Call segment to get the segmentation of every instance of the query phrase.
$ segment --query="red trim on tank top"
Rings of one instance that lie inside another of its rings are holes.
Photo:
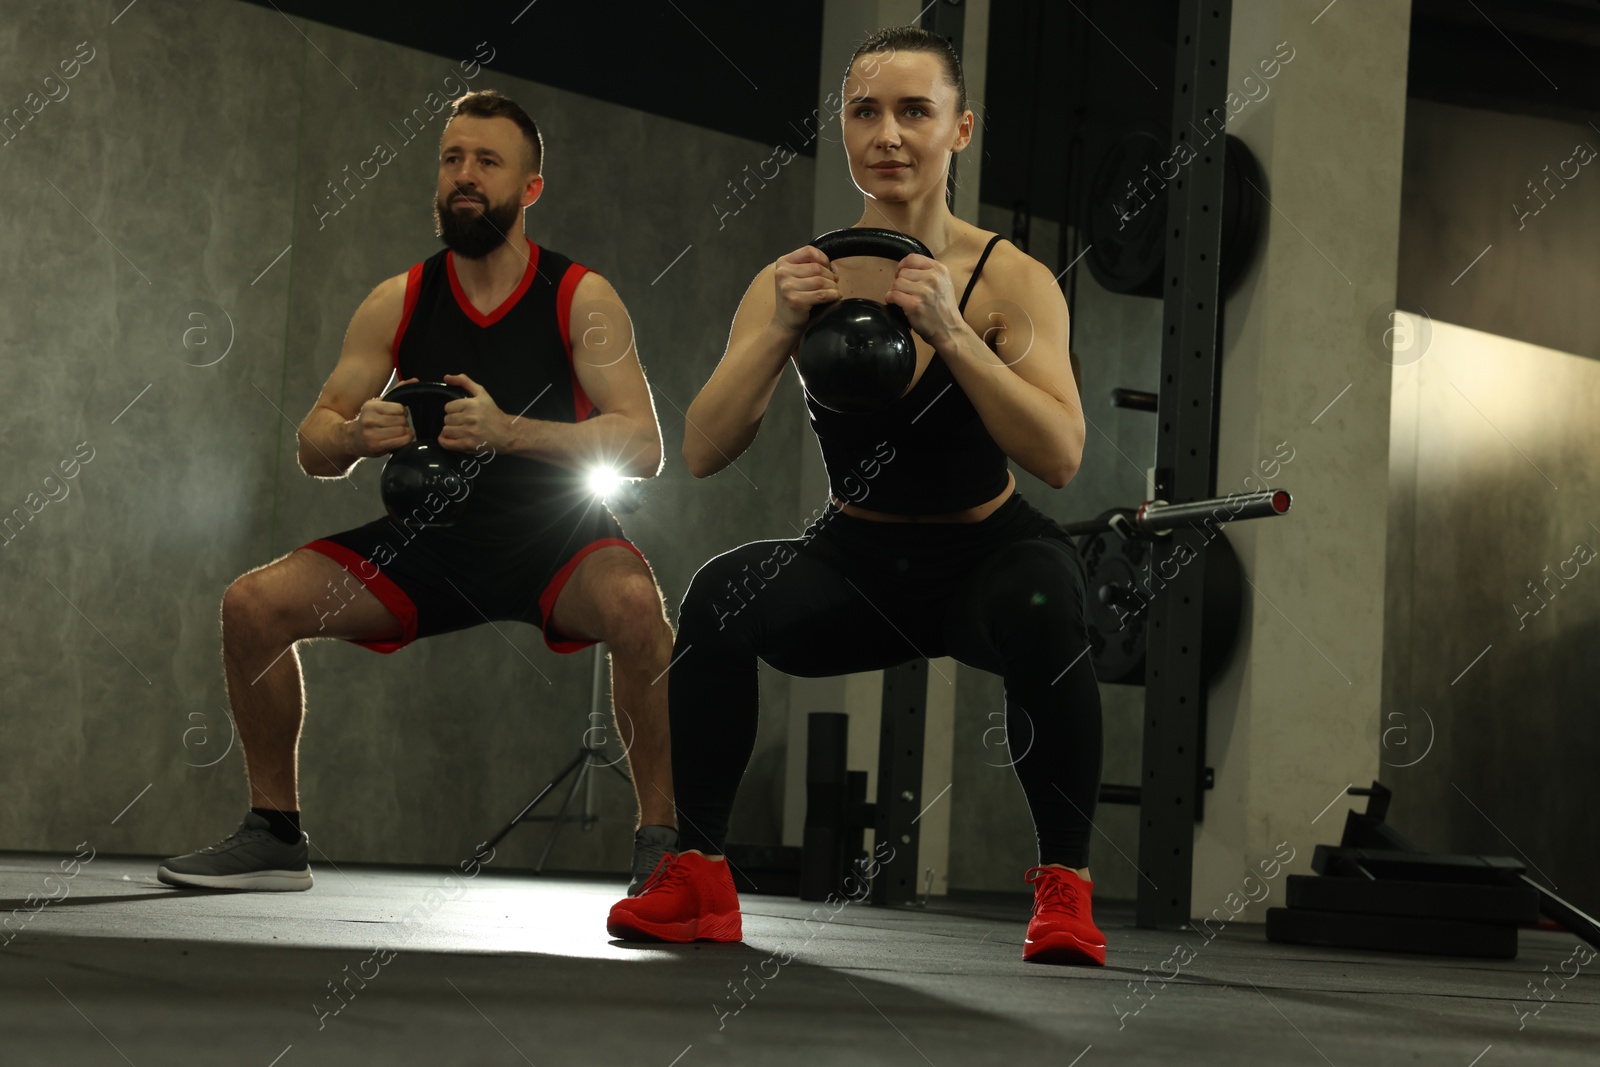
[[[566,271],[559,285],[557,295],[557,313],[560,336],[568,357],[574,403],[575,421],[582,422],[598,412],[597,408],[583,390],[576,374],[570,336],[570,317],[572,301],[578,284],[591,269],[574,262]]]
[[[535,277],[540,250],[538,245],[529,242],[530,253],[527,268],[516,289],[495,309],[486,316],[476,309],[466,295],[456,274],[453,251],[446,252],[446,265],[449,284],[458,306],[473,323],[481,327],[491,326],[505,316],[530,287]]]
[[[424,264],[419,263],[412,266],[408,272],[402,316],[392,343],[392,363],[397,372],[399,366],[398,355],[402,340],[414,311],[419,296]]]

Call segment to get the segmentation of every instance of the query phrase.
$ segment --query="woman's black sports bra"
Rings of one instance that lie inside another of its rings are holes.
[[[863,414],[847,414],[825,409],[806,396],[812,427],[818,438],[833,494],[840,501],[891,514],[937,514],[964,510],[994,500],[1008,485],[1007,457],[991,437],[972,404],[937,351],[912,389],[885,409]],[[958,305],[962,313],[994,246],[1003,238],[996,234],[985,246]]]

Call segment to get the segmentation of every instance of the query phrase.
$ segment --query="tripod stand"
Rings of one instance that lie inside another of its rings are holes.
[[[606,755],[599,747],[589,744],[587,738],[595,723],[604,721],[603,698],[606,655],[603,644],[597,643],[594,647],[595,652],[589,727],[583,734],[584,740],[574,758],[526,804],[519,813],[494,836],[478,847],[477,854],[481,855],[490,850],[521,822],[548,821],[552,823],[551,831],[534,871],[540,874],[567,817],[570,806],[580,787],[586,786],[582,814],[576,817],[581,828],[588,830],[599,817],[593,810],[594,769],[608,767],[631,785],[632,780],[627,773],[617,767],[617,760],[606,763],[593,758]],[[552,816],[536,816],[529,813],[564,780],[576,772],[557,813]]]

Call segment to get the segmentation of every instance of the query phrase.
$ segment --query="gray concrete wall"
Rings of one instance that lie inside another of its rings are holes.
[[[9,801],[0,808],[0,846],[64,850],[91,835],[102,852],[173,853],[213,841],[235,826],[246,803],[239,752],[231,750],[219,658],[218,600],[232,577],[318,536],[381,516],[376,463],[359,464],[350,482],[312,482],[294,465],[294,433],[333,364],[350,315],[373,285],[437,250],[429,212],[441,123],[427,97],[458,84],[510,93],[543,124],[548,191],[527,217],[530,237],[596,268],[613,282],[632,311],[667,445],[668,469],[623,524],[655,566],[672,614],[695,569],[712,553],[781,528],[798,514],[794,456],[804,430],[800,404],[776,407],[738,473],[694,484],[677,457],[686,406],[721,354],[732,313],[750,277],[777,252],[810,236],[812,161],[795,158],[759,198],[717,226],[726,183],[770,157],[772,148],[485,71],[467,82],[456,63],[246,5],[187,3],[108,10],[14,3],[0,27],[0,51],[13,58],[0,80],[7,108],[89,41],[67,97],[44,106],[0,154],[19,209],[0,214],[0,349],[21,388],[9,391],[0,421],[5,508],[28,506],[30,519],[0,550],[0,698],[8,741],[0,755]],[[330,641],[305,648],[309,715],[300,755],[307,829],[333,861],[453,862],[506,820],[577,751],[590,706],[592,653],[555,657],[530,627],[505,624],[432,639],[388,657]],[[733,831],[744,840],[777,840],[788,680],[768,676],[761,740]],[[625,869],[632,827],[631,788],[607,772],[597,786],[598,831],[566,834],[550,861],[556,867]],[[369,182],[350,184],[338,214],[329,188],[382,142],[396,153]],[[536,825],[508,838],[503,863],[531,864],[545,835]],[[419,106],[421,134],[408,144],[395,128]],[[43,481],[83,443],[74,477]]]
[[[1592,911],[1600,902],[1600,831],[1586,814],[1597,800],[1594,639],[1600,623],[1600,588],[1577,546],[1600,550],[1595,464],[1600,393],[1592,292],[1600,275],[1600,198],[1588,163],[1563,190],[1552,181],[1549,204],[1518,223],[1509,203],[1529,176],[1582,142],[1600,147],[1600,136],[1584,127],[1416,101],[1408,107],[1401,244],[1401,319],[1394,340],[1390,529],[1381,779],[1397,792],[1391,822],[1428,849],[1518,856],[1541,878]]]
[[[1480,331],[1592,358],[1600,358],[1600,302],[1595,299],[1596,278],[1600,276],[1600,128],[1590,124],[1506,114],[1414,99],[1407,104],[1404,205],[1400,250],[1399,305]]]
[[[1600,477],[1592,458],[1600,444],[1600,362],[1439,321],[1424,356],[1394,369],[1392,506],[1385,690],[1380,779],[1396,792],[1389,822],[1418,845],[1436,851],[1498,855],[1520,859],[1534,876],[1592,913],[1600,904],[1600,824],[1591,816],[1600,798],[1594,767],[1597,748],[1595,643],[1600,634],[1600,506]]]

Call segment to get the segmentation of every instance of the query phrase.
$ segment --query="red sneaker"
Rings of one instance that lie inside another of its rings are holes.
[[[693,851],[680,854],[666,853],[636,896],[626,897],[611,908],[606,929],[613,937],[624,940],[646,940],[685,943],[700,940],[735,943],[742,940],[741,916],[737,895],[726,860],[712,861]]]
[[[1028,928],[1023,955],[1024,961],[1047,963],[1081,963],[1105,966],[1105,936],[1094,924],[1091,913],[1092,884],[1069,869],[1039,866],[1029,869],[1025,877],[1035,888],[1034,912]]]

